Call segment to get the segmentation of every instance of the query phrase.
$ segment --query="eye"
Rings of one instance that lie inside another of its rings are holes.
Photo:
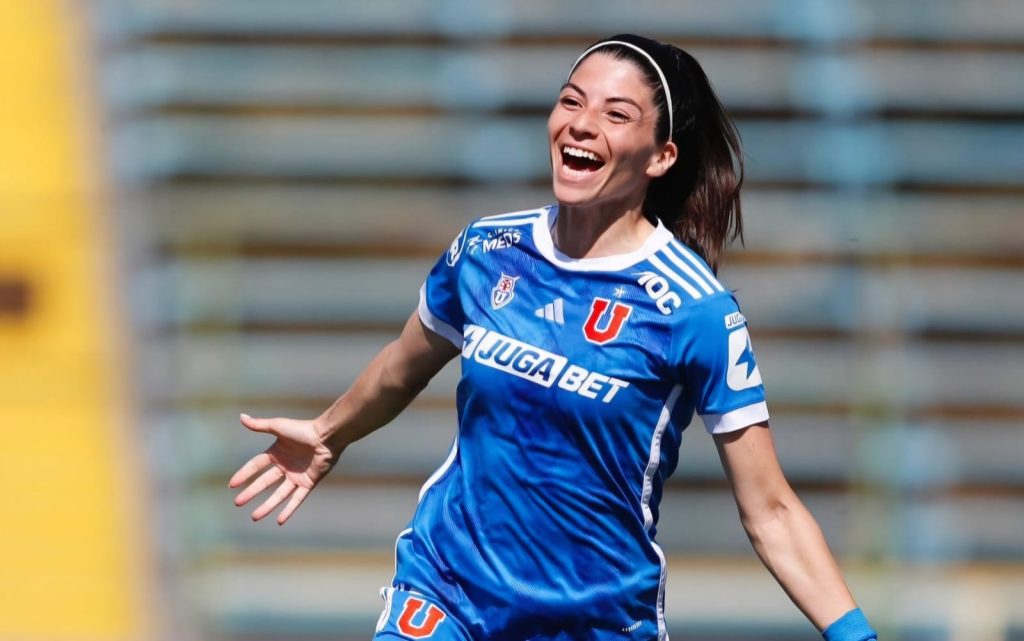
[[[559,101],[562,106],[569,108],[575,108],[581,106],[581,104],[579,100],[573,96],[569,95],[566,95],[561,97]]]
[[[611,111],[607,114],[611,120],[618,123],[624,123],[628,122],[632,119],[630,115],[624,112],[615,110],[617,111]]]

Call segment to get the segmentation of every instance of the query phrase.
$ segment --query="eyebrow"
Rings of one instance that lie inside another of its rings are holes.
[[[642,112],[645,110],[634,100],[627,97],[612,97],[607,99],[607,102],[622,102],[633,105]],[[585,98],[588,95],[579,86],[571,82],[567,82],[563,85],[563,89],[568,87],[574,90]]]

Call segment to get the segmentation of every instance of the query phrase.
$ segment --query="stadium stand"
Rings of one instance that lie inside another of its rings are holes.
[[[0,455],[0,483],[4,490],[4,515],[0,521],[0,639],[15,641],[67,640],[128,641],[147,637],[150,617],[142,497],[134,491],[144,469],[136,467],[125,377],[111,272],[112,243],[101,212],[102,176],[95,166],[97,113],[82,95],[86,64],[71,53],[86,50],[77,14],[69,2],[0,2],[0,135],[5,153],[0,154],[0,424],[4,436]]]
[[[348,451],[331,478],[285,528],[257,525],[231,506],[225,479],[263,441],[238,427],[237,412],[311,416],[343,390],[410,312],[426,269],[468,219],[549,202],[543,118],[580,46],[616,31],[646,32],[693,50],[739,123],[748,152],[747,245],[728,260],[722,279],[739,291],[767,382],[780,454],[790,478],[825,530],[863,605],[888,639],[1024,639],[1024,442],[1020,363],[1024,360],[1024,298],[1019,293],[1024,261],[1024,5],[1010,0],[950,0],[599,2],[377,0],[371,3],[111,0],[96,7],[108,141],[130,282],[143,413],[140,425],[152,471],[169,637],[239,640],[367,638],[380,607],[376,589],[390,580],[392,541],[411,515],[418,486],[443,459],[453,434],[455,366],[446,369],[405,415]],[[665,496],[659,539],[671,556],[667,614],[673,639],[815,639],[816,634],[758,565],[746,542],[710,440],[697,423],[683,442],[681,465]]]

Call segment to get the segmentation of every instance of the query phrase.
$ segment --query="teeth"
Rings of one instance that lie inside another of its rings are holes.
[[[601,162],[600,158],[594,153],[581,149],[570,146],[563,146],[563,153],[576,157],[590,160],[596,162]]]
[[[594,171],[582,170],[575,170],[563,165],[560,170],[567,175],[575,178],[579,178],[588,177],[594,174]]]

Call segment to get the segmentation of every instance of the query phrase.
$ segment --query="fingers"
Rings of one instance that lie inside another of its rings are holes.
[[[229,487],[234,488],[240,486],[256,473],[270,465],[272,461],[270,455],[265,452],[255,456],[245,464],[233,475],[229,481]]]
[[[284,477],[284,473],[280,468],[275,465],[266,471],[235,497],[235,506],[241,506],[246,504],[254,497]]]
[[[319,445],[315,440],[315,431],[312,422],[280,418],[271,419],[255,418],[243,413],[239,419],[245,427],[253,431],[272,434],[278,438],[275,444],[267,451],[252,458],[229,479],[229,488],[236,488],[249,483],[234,499],[236,506],[245,505],[263,491],[280,482],[275,491],[252,512],[252,519],[258,522],[288,500],[287,504],[278,517],[277,523],[283,525],[310,493],[310,488],[301,487],[288,478],[281,466],[288,464],[274,459],[269,453],[278,449],[277,453],[306,449]],[[252,477],[262,471],[255,480],[249,482]]]
[[[271,496],[266,499],[252,514],[252,519],[256,521],[260,520],[275,509],[290,496],[288,503],[277,518],[277,522],[280,526],[285,523],[311,492],[310,488],[302,487],[287,479],[282,471],[276,466],[267,470],[235,498],[235,505],[240,506],[244,505],[261,492],[280,480],[285,479]]]
[[[268,433],[273,432],[275,419],[255,418],[248,415],[243,412],[240,416],[240,420],[243,425],[249,429],[254,431]]]
[[[252,514],[252,519],[256,521],[260,520],[279,506],[296,488],[296,484],[285,478],[271,496],[266,499]]]
[[[278,525],[283,525],[305,499],[311,491],[309,488],[301,487],[297,487],[291,498],[286,506],[278,516],[277,521]]]

